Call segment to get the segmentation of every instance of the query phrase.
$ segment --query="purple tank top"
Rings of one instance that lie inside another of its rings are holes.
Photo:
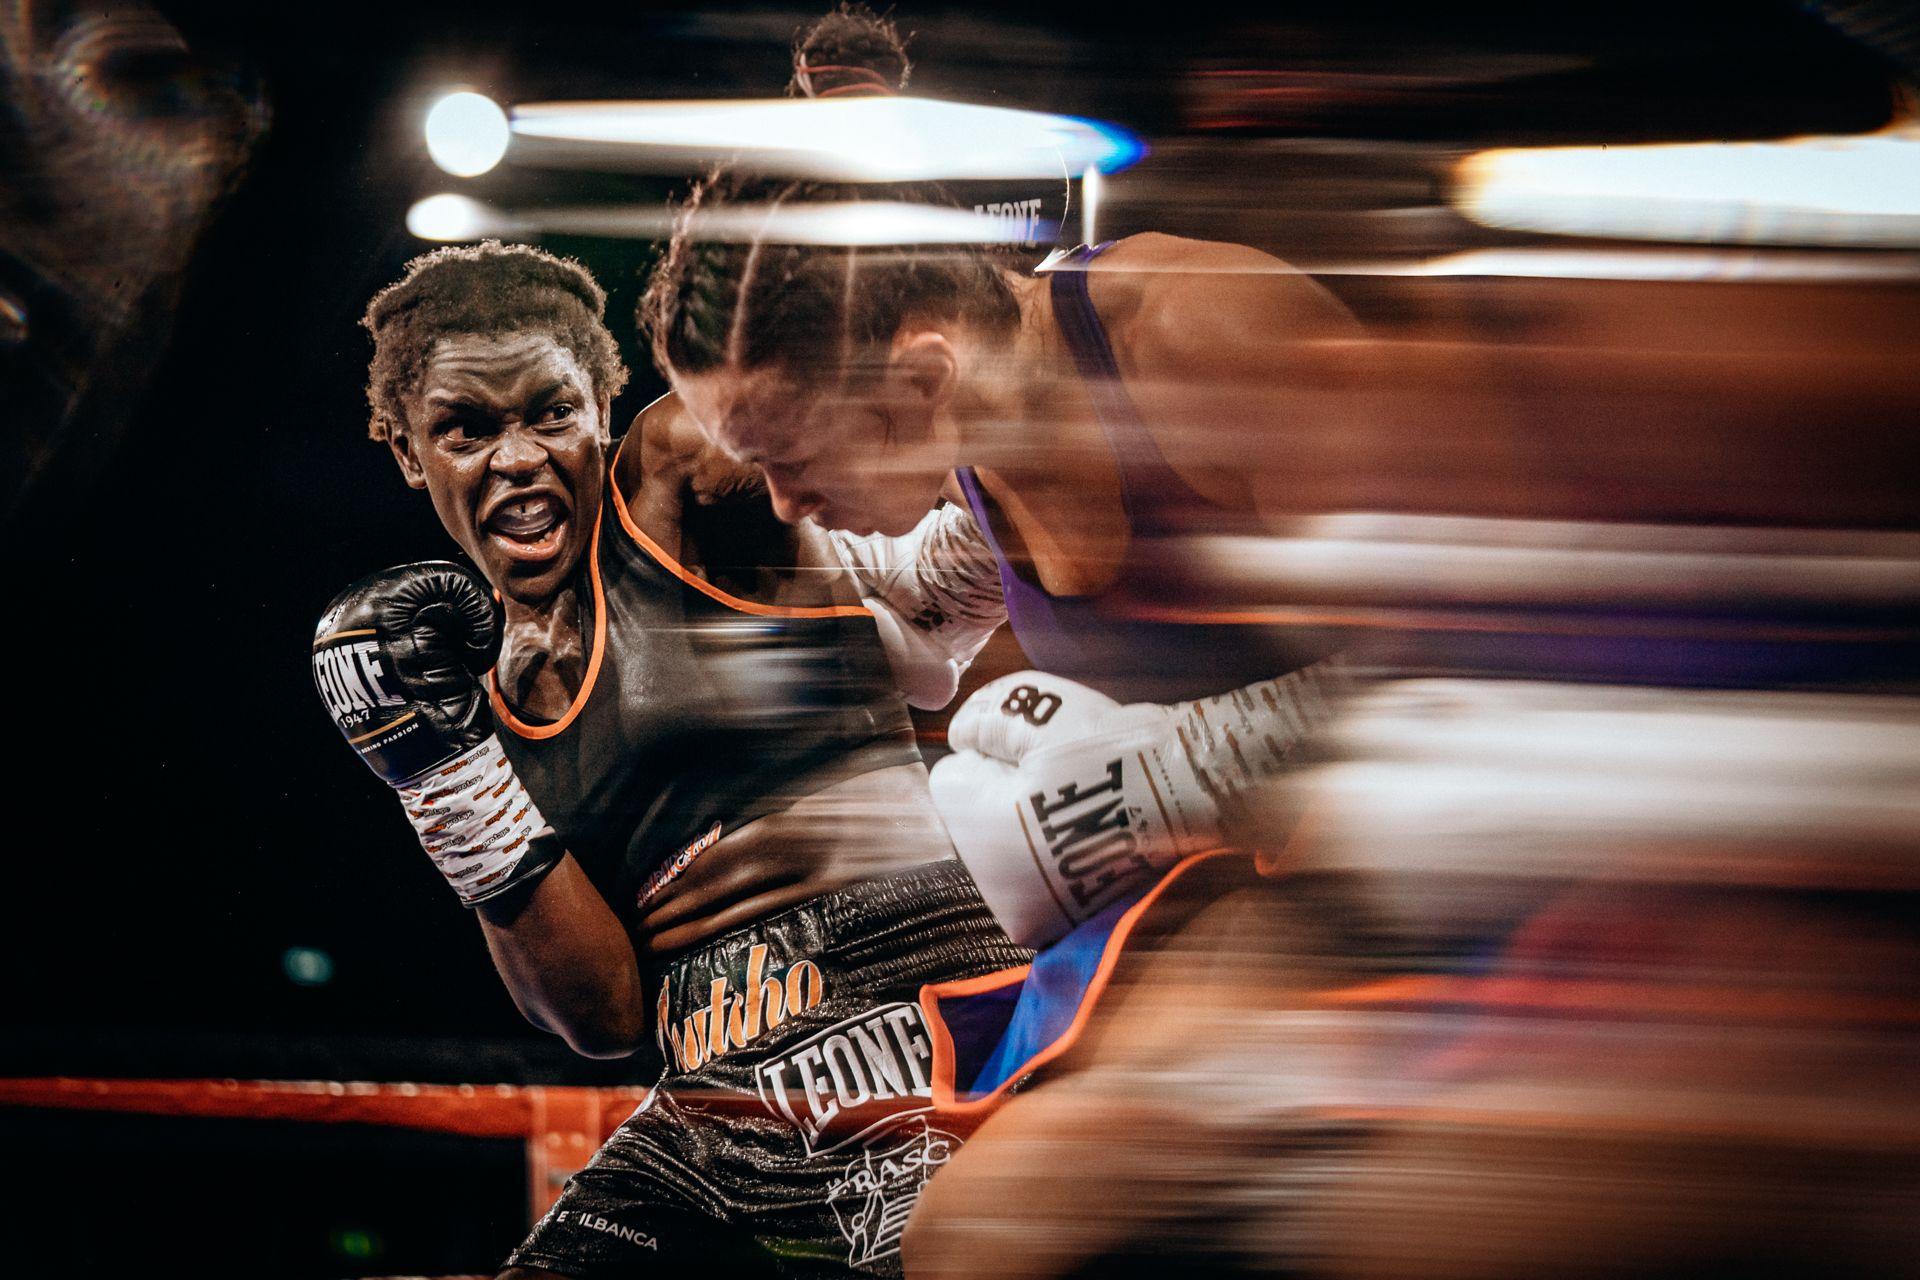
[[[1331,647],[1252,626],[1171,621],[1139,616],[1142,606],[1151,606],[1155,590],[1140,571],[1138,548],[1180,533],[1237,533],[1250,531],[1247,513],[1225,509],[1196,493],[1165,461],[1124,388],[1110,342],[1089,296],[1086,264],[1112,244],[1078,248],[1049,266],[1051,296],[1057,323],[1087,389],[1119,472],[1122,503],[1132,538],[1128,559],[1111,585],[1092,596],[1054,596],[1010,561],[1003,547],[997,510],[970,466],[956,472],[969,506],[997,559],[1011,628],[1033,667],[1091,685],[1123,701],[1171,701],[1211,695],[1292,671],[1324,656]]]

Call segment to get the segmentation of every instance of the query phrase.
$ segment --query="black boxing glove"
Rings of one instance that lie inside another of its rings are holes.
[[[462,567],[444,561],[394,567],[358,581],[334,598],[317,626],[312,653],[315,683],[338,728],[369,767],[395,790],[423,846],[465,905],[475,905],[543,875],[565,852],[515,772],[494,733],[483,679],[495,660],[499,631],[493,602],[484,584]]]

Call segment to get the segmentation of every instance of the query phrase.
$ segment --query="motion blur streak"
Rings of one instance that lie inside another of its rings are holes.
[[[1388,683],[1357,703],[1330,743],[1345,762],[1318,768],[1304,785],[1325,825],[1323,852],[1330,864],[1404,872],[1670,881],[1699,878],[1760,884],[1784,875],[1794,885],[1831,888],[1898,887],[1920,880],[1920,739],[1911,705],[1903,699],[1852,695],[1656,690],[1525,682],[1408,681]]]
[[[1359,319],[1355,336],[1285,349],[1286,399],[1173,373],[1128,379],[1137,403],[1205,402],[1216,425],[1155,438],[1183,476],[1230,477],[1257,497],[1258,531],[1195,519],[1128,552],[1161,570],[1120,608],[1140,618],[1243,630],[1248,645],[1305,634],[1332,638],[1364,679],[1342,714],[1262,801],[1284,847],[1265,851],[1275,902],[1210,905],[1186,948],[1120,973],[1100,1053],[1121,1063],[1056,1081],[1051,1113],[1013,1103],[980,1131],[1021,1154],[980,1175],[967,1202],[936,1179],[907,1256],[916,1276],[966,1276],[970,1249],[1032,1277],[1094,1273],[1117,1253],[1251,1274],[1402,1280],[1612,1276],[1920,1275],[1920,934],[1920,433],[1920,257],[1887,249],[1920,247],[1920,134],[1907,125],[1871,136],[1711,146],[1471,147],[1449,206],[1405,180],[1456,163],[1410,143],[1188,141],[1184,190],[1150,186],[1174,149],[1107,186],[1105,235],[1188,200],[1314,276]],[[1273,94],[1251,106],[1338,112],[1342,100]],[[1418,96],[1426,81],[1381,76],[1369,90]],[[1261,158],[1297,180],[1263,187]]]
[[[1806,253],[1713,251],[1508,249],[1470,251],[1412,263],[1380,263],[1341,269],[1343,274],[1410,275],[1451,277],[1506,276],[1583,279],[1730,281],[1909,280],[1920,278],[1920,256],[1883,253]]]
[[[1353,513],[1306,519],[1295,538],[1216,538],[1197,548],[1221,574],[1264,585],[1274,599],[1298,602],[1543,606],[1584,602],[1633,610],[1692,606],[1749,615],[1785,607],[1913,617],[1920,612],[1920,535],[1822,530],[1783,530]]]
[[[1469,157],[1459,165],[1457,203],[1471,218],[1488,226],[1545,233],[1689,242],[1920,248],[1920,127],[1908,124],[1868,137],[1806,137],[1774,143],[1703,144],[1488,151]]]
[[[1013,177],[1057,178],[1094,168],[1110,172],[1136,162],[1145,148],[1117,125],[1043,113],[903,97],[862,99],[685,102],[602,102],[526,104],[512,110],[515,136],[532,145],[515,148],[513,162],[535,166],[595,167],[678,173],[717,161],[736,160],[759,171],[824,180],[880,182]]]
[[[1133,368],[1130,341],[1165,318],[1128,302],[1117,249],[1090,286],[1152,445],[1196,492],[1125,535],[1132,594],[1099,607],[1208,628],[1195,683],[1244,655],[1341,652],[1356,689],[1251,808],[1264,877],[1214,858],[1170,904],[1184,941],[1122,956],[1101,1012],[1053,1077],[1017,1091],[930,1183],[904,1257],[912,1280],[1137,1275],[1434,1280],[1920,1276],[1920,116],[1920,20],[1897,0],[1592,0],[1472,7],[1380,0],[1160,8],[898,2],[922,97],[780,101],[795,29],[828,6],[200,6],[0,0],[0,500],[27,576],[5,661],[34,730],[17,766],[13,897],[8,1073],[457,1081],[647,1085],[658,1062],[588,1063],[523,1024],[445,893],[294,677],[321,596],[375,566],[448,553],[439,525],[366,451],[364,306],[421,239],[529,238],[592,267],[633,381],[612,409],[616,427],[664,389],[632,307],[677,189],[717,159],[813,178],[949,178],[971,209],[1028,209],[1031,222],[914,206],[728,211],[706,234],[841,244],[1030,242],[1035,263],[1063,236],[1167,235],[1252,246],[1187,292],[1197,348],[1241,338],[1207,312],[1297,273],[1323,288],[1348,337],[1307,343],[1277,323],[1246,379],[1196,373],[1215,351]],[[123,1250],[94,1275],[151,1271],[153,1241],[191,1248],[197,1275],[344,1275],[375,1264],[295,1254],[360,1221],[460,1242],[380,1260],[413,1275],[490,1267],[526,1224],[517,1146],[495,1219],[473,1150],[414,1165],[264,1131],[245,1143],[78,1130],[23,1144],[2,1136],[39,1198],[14,1200],[13,1271],[78,1275],[77,1250]],[[806,868],[841,846],[852,879],[925,813],[877,791],[787,810],[734,859],[698,855],[643,910],[651,948],[671,954],[721,911],[753,915],[767,866]],[[502,162],[459,182],[431,165],[421,125],[439,94],[470,81],[513,101]],[[716,456],[687,482],[686,526],[721,550],[753,547],[771,519],[755,489]],[[717,644],[742,695],[696,714],[792,725],[791,694],[745,613]],[[1069,376],[1066,436],[1087,452],[1032,491],[1104,494],[1117,461]],[[961,690],[1032,665],[1002,631]],[[745,584],[787,572],[731,553],[705,567]],[[914,475],[918,455],[874,446],[871,473]],[[114,1204],[72,1193],[109,1170]],[[931,760],[946,721],[918,719]]]
[[[1119,1237],[1138,1253],[1215,1261],[1230,1273],[1380,1278],[1453,1277],[1914,1274],[1920,1113],[1911,1088],[1920,1053],[1912,905],[1920,881],[1920,717],[1910,696],[1651,688],[1453,679],[1388,681],[1360,694],[1275,807],[1302,814],[1276,901],[1256,914],[1213,907],[1209,943],[1156,958],[1120,988],[1113,1036],[1137,1044],[1124,1065],[1053,1084],[1072,1098],[1037,1127],[1011,1109],[984,1128],[1022,1151],[986,1179],[1015,1211],[993,1217],[1042,1223],[1031,1275],[1064,1275]],[[1126,1178],[1126,1205],[1103,1207],[1096,1193]]]
[[[1024,244],[1036,233],[1051,238],[1056,230],[1052,225],[958,209],[893,201],[864,201],[791,207],[740,206],[697,214],[703,238],[718,241],[867,246],[953,244]],[[569,206],[502,209],[456,194],[441,194],[418,201],[407,215],[408,231],[424,240],[463,241],[492,237],[524,240],[543,235],[588,235],[612,239],[664,239],[675,222],[672,210],[655,206]]]

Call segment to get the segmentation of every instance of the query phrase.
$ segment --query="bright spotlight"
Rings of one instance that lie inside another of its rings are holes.
[[[500,221],[488,207],[470,198],[455,194],[439,194],[422,199],[409,208],[406,218],[408,231],[420,239],[446,242],[472,240],[502,233]]]
[[[497,165],[505,155],[512,134],[506,112],[489,98],[475,92],[456,92],[440,99],[428,112],[425,122],[425,139],[430,156],[441,169],[454,176],[471,177],[485,173]]]

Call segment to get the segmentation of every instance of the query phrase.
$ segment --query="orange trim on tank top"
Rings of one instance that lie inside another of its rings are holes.
[[[562,732],[572,723],[586,703],[599,673],[604,655],[606,631],[606,612],[599,560],[600,533],[605,504],[595,519],[589,547],[589,575],[593,590],[594,628],[591,651],[585,679],[564,715],[550,725],[529,725],[520,720],[506,704],[499,687],[496,668],[489,670],[488,677],[492,704],[498,718],[518,736],[535,740],[551,738]]]
[[[734,596],[687,569],[640,529],[629,513],[612,469],[609,471],[609,491],[620,525],[633,540],[665,569],[686,584],[727,607],[750,615],[795,618],[872,617],[872,611],[863,606],[833,606],[799,607],[762,604]],[[617,469],[618,449],[614,462]]]
[[[1066,1031],[1010,1073],[1005,1081],[984,1096],[963,1101],[957,1097],[955,1087],[956,1065],[951,1035],[938,1011],[938,999],[978,994],[1012,985],[1028,976],[1031,966],[999,971],[971,979],[923,985],[918,999],[932,1042],[932,1100],[938,1113],[960,1116],[981,1115],[997,1107],[1010,1087],[1023,1077],[1064,1055],[1079,1039],[1109,981],[1127,941],[1140,919],[1176,879],[1198,864],[1221,856],[1247,855],[1247,850],[1223,848],[1192,855],[1179,862],[1120,917],[1104,945],[1101,958]]]

